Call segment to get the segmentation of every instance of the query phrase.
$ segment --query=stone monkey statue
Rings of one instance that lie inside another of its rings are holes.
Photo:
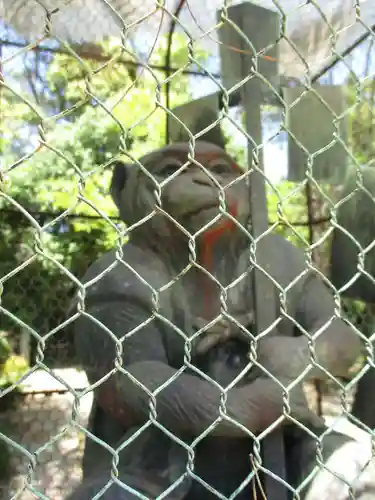
[[[215,497],[186,473],[188,454],[184,448],[154,425],[145,425],[150,415],[150,393],[154,393],[156,421],[183,442],[189,444],[219,418],[221,390],[195,371],[200,365],[213,379],[222,377],[226,368],[238,373],[248,364],[253,312],[252,279],[248,253],[250,241],[245,231],[251,214],[246,183],[240,177],[242,172],[224,150],[210,143],[196,142],[195,159],[187,167],[188,143],[176,143],[146,155],[140,161],[152,178],[136,165],[116,164],[110,190],[122,218],[130,228],[130,238],[118,256],[115,250],[102,256],[88,271],[81,282],[86,283],[85,308],[73,322],[78,355],[92,385],[103,380],[96,388],[89,429],[95,436],[114,448],[145,426],[142,431],[120,454],[119,479],[148,497],[155,498],[181,478],[180,484],[166,497],[172,499],[207,500]],[[324,369],[334,376],[345,376],[358,357],[361,343],[355,333],[342,321],[334,316],[335,304],[330,291],[314,273],[305,273],[305,259],[301,251],[276,234],[268,234],[258,243],[257,253],[267,244],[274,252],[266,272],[286,291],[286,314],[280,307],[281,319],[277,326],[279,335],[259,341],[258,362],[283,383],[290,384],[310,363],[310,349],[307,337],[300,332],[318,333],[315,343],[316,361],[324,370],[313,365],[304,379],[325,378]],[[249,455],[252,451],[252,441],[246,431],[223,418],[196,447],[194,473],[208,482],[223,495],[229,496],[251,471]],[[258,368],[252,370],[228,391],[226,408],[229,416],[255,435],[264,430],[283,413],[283,401],[281,387]],[[106,448],[88,438],[86,443],[83,484],[69,499],[90,499],[110,478],[100,476],[100,471],[108,471],[112,455]],[[315,458],[315,444],[309,436],[285,419],[283,423],[289,444],[287,461],[306,463],[303,473],[308,475]],[[309,411],[301,387],[291,390],[291,412],[294,418],[319,434],[324,428],[321,420]],[[220,315],[220,288],[205,271],[227,288],[227,312],[235,321],[221,321],[196,337],[197,331]],[[335,450],[348,441],[347,436],[335,435],[324,437],[324,456],[328,461]],[[137,498],[114,484],[102,498],[108,500]],[[189,268],[188,237],[181,227],[196,235],[196,264]],[[217,185],[224,187],[228,216],[223,215],[207,228],[208,223],[220,214]],[[155,209],[155,181],[163,184],[161,193],[162,209]],[[185,336],[192,338],[190,366],[185,364]],[[249,485],[235,498],[247,500],[252,489]],[[160,291],[156,315],[152,290]],[[316,500],[310,487],[305,500]],[[195,161],[205,166],[211,176],[202,171]],[[301,479],[290,477],[295,487]]]
[[[337,225],[333,231],[330,263],[331,281],[337,289],[343,288],[341,294],[353,300],[360,300],[366,303],[366,316],[367,324],[360,327],[363,334],[369,337],[375,332],[373,327],[375,314],[375,249],[374,245],[375,235],[375,203],[375,168],[371,166],[358,166],[352,165],[348,168],[347,175],[337,201]],[[359,380],[352,410],[352,414],[365,425],[371,429],[375,429],[375,398],[372,397],[375,389],[375,370],[372,366]],[[360,260],[360,254],[361,250],[364,252]]]
[[[375,469],[373,463],[367,464],[372,453],[371,442],[357,442],[339,433],[333,431],[323,439],[323,456],[326,460],[327,470],[323,468],[315,477],[312,484],[300,498],[307,500],[350,500],[354,498],[358,500],[373,500],[375,491]],[[202,443],[196,458],[195,467],[200,469],[200,475],[209,484],[215,484],[217,490],[233,491],[239,486],[238,473],[245,478],[251,469],[249,455],[252,451],[251,446],[244,447],[238,440],[206,438]],[[228,385],[243,367],[244,348],[239,340],[229,340],[226,344],[222,343],[214,347],[197,361],[199,368],[208,373],[223,386]],[[316,463],[316,446],[314,440],[308,437],[306,433],[300,429],[289,426],[285,430],[285,447],[288,453],[287,472],[289,483],[295,486],[312,471]],[[108,460],[105,469],[99,461],[96,468],[97,474],[88,475],[86,481],[70,496],[68,500],[90,500],[107,484],[110,477],[110,468]],[[150,477],[145,474],[137,489],[142,492],[146,486],[148,495],[157,496],[163,485],[163,476],[155,474],[152,482],[148,483]],[[114,483],[101,497],[105,500],[124,500],[138,498]],[[212,499],[217,497],[207,493],[199,483],[194,483],[186,498],[195,499],[207,498]],[[120,453],[119,479],[126,484],[138,485],[133,478],[129,477],[129,469]],[[157,463],[156,453],[163,441],[159,436],[160,443],[149,442],[143,458],[145,465],[151,449],[153,458],[148,465]],[[244,495],[239,495],[238,498],[264,498],[258,488],[255,496],[249,495],[249,487]],[[354,491],[358,493],[354,497],[350,496],[347,486],[340,476],[353,485]],[[170,494],[165,498],[172,499],[181,498],[181,490],[177,490],[177,494]],[[302,461],[302,479],[295,466]],[[212,467],[212,456],[216,457]],[[142,447],[138,447],[138,452],[143,451]],[[223,453],[222,443],[226,452]],[[290,500],[293,498],[290,492]]]

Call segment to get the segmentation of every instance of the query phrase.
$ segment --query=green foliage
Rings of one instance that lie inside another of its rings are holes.
[[[14,354],[5,332],[0,332],[0,389],[16,383],[22,375],[26,373],[29,367],[25,359],[21,356]]]
[[[365,78],[361,84],[352,77],[348,80],[347,91],[348,102],[350,106],[349,111],[349,143],[355,157],[360,164],[374,165],[375,149],[375,78]]]
[[[21,136],[20,131],[25,125],[24,117],[28,110],[28,106],[16,95],[10,91],[7,87],[1,87],[0,96],[0,157],[2,156],[6,157],[12,153],[21,154],[22,150],[25,146],[26,141]]]
[[[27,371],[29,367],[25,359],[21,356],[13,354],[11,346],[7,338],[5,332],[0,332],[0,391],[16,383]],[[2,486],[1,482],[8,480],[10,471],[10,458],[11,458],[9,446],[0,438],[0,490]],[[8,408],[16,393],[12,392],[0,398],[0,413]],[[1,423],[2,432],[4,432],[6,423],[2,422]]]
[[[6,362],[9,357],[11,353],[11,347],[4,333],[5,332],[0,332],[0,366],[1,366]]]
[[[5,386],[16,384],[19,380],[27,371],[29,367],[24,357],[17,355],[12,354],[1,367],[0,380],[0,387],[7,387]]]

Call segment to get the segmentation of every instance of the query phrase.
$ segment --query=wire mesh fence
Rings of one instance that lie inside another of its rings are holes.
[[[1,498],[59,498],[55,468],[44,476],[45,453],[62,451],[61,441],[84,437],[83,482],[70,499],[167,498],[259,498],[278,499],[371,498],[375,487],[371,439],[375,421],[373,358],[373,267],[375,178],[373,174],[374,142],[374,8],[318,4],[294,5],[292,1],[200,7],[188,2],[135,6],[126,1],[22,5],[0,2],[1,15],[0,142],[1,159],[0,370],[2,421],[0,459]],[[44,426],[55,411],[43,402],[39,414],[31,412],[20,432],[13,430],[14,415],[32,405],[26,397],[13,398],[40,371],[54,377],[68,394],[70,409],[54,428]],[[305,391],[314,384],[317,393],[335,392],[335,419],[329,418],[321,401]],[[83,367],[89,379],[84,389],[65,378],[59,368]],[[9,453],[24,457],[23,469],[10,472],[23,480],[15,483],[9,475]],[[40,421],[38,439],[21,436],[30,421]],[[81,416],[86,395],[95,395],[88,422]],[[60,466],[68,476],[72,463],[63,456]],[[306,37],[298,31],[298,23],[305,12]]]

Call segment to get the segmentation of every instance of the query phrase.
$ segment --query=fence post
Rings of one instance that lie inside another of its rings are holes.
[[[259,238],[268,228],[268,216],[265,180],[262,174],[263,168],[262,153],[259,149],[257,153],[258,161],[257,167],[249,176],[249,191],[251,211],[251,231],[253,238]],[[275,320],[276,306],[274,286],[265,274],[254,268],[254,281],[253,285],[256,333],[258,334],[263,331]],[[286,474],[284,440],[282,429],[276,429],[263,440],[264,466],[283,480],[287,481]],[[261,130],[261,103],[255,104],[254,95],[254,86],[251,81],[244,84],[242,90],[242,101],[246,118],[246,131],[257,145],[261,144],[262,135]],[[266,474],[265,481],[267,500],[287,500],[287,490],[283,485]],[[266,247],[262,247],[262,252],[257,252],[257,265],[265,270],[270,257]],[[248,170],[254,169],[254,146],[248,141]],[[277,334],[274,329],[271,334]]]
[[[248,170],[251,172],[247,178],[251,210],[251,231],[253,238],[259,238],[268,228],[268,215],[266,189],[263,168],[262,149],[257,147],[262,143],[261,106],[264,101],[277,101],[277,97],[263,81],[255,75],[254,69],[277,88],[279,77],[278,71],[277,42],[279,36],[280,22],[278,14],[247,2],[227,9],[224,16],[231,20],[249,40],[250,44],[227,21],[221,29],[221,51],[222,71],[225,87],[230,88],[243,81],[240,89],[241,103],[245,111],[247,134],[251,137],[248,141]],[[263,272],[254,269],[253,291],[256,335],[268,328],[276,318],[276,301],[274,285]],[[262,441],[264,466],[287,483],[285,459],[284,438],[282,429],[276,429]],[[266,495],[268,500],[287,500],[287,490],[283,484],[266,473],[265,478]],[[262,246],[262,251],[256,253],[257,263],[261,269],[266,269],[271,256],[267,248]],[[256,52],[267,49],[268,58],[257,57],[257,68],[253,67]],[[239,50],[234,53],[228,52],[227,47],[234,47]],[[269,333],[276,334],[275,330]],[[248,81],[250,75],[254,76]]]

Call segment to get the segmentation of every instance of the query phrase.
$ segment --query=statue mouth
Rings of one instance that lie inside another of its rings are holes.
[[[188,212],[187,214],[186,212],[186,217],[193,217],[201,214],[210,210],[215,209],[217,210],[217,213],[219,213],[219,203],[217,202],[213,203],[212,203],[205,205],[203,205],[196,209]]]

